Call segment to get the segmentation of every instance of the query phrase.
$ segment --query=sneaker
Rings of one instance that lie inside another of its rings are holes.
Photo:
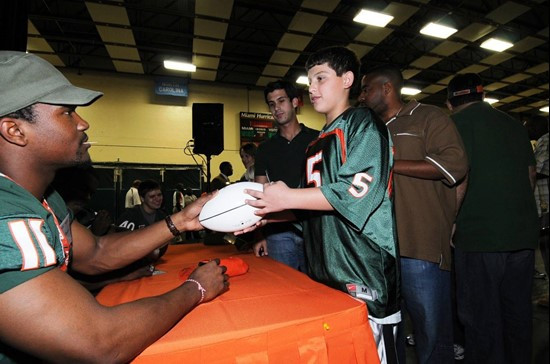
[[[415,339],[413,334],[411,334],[406,337],[406,344],[410,346],[415,346]]]
[[[457,360],[463,360],[464,358],[464,351],[465,351],[463,346],[459,344],[454,344],[454,359]]]
[[[546,278],[546,274],[535,269],[534,272],[534,279],[544,279]]]

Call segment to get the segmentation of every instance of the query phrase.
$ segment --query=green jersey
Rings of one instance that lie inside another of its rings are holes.
[[[66,269],[69,262],[71,243],[70,226],[72,217],[60,195],[52,190],[47,193],[42,203],[26,190],[4,175],[0,173],[0,294],[39,275],[56,268]],[[26,355],[0,342],[0,362],[28,362],[33,361]]]
[[[527,131],[519,121],[483,102],[476,102],[451,115],[463,140],[469,160],[470,169],[465,197],[456,220],[456,230],[453,240],[456,247],[467,252],[493,252],[514,251],[524,249],[534,249],[538,246],[539,232],[539,224],[534,194],[529,177],[529,167],[536,163]]]
[[[53,191],[49,192],[42,203],[27,191],[6,176],[0,173],[0,274],[2,278],[0,282],[0,294],[23,282],[58,266],[65,270],[68,265],[71,239],[70,232],[71,217],[65,204],[60,195]]]
[[[346,111],[322,130],[318,138],[311,143],[306,152],[306,172],[303,187],[319,187],[335,211],[304,211],[303,229],[309,273],[314,279],[366,301],[371,319],[382,324],[400,322],[399,301],[399,275],[396,233],[391,195],[392,144],[385,125],[369,108],[353,108]]]

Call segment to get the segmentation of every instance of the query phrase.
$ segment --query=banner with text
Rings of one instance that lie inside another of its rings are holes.
[[[158,95],[166,95],[180,97],[188,97],[188,79],[177,78],[161,77],[156,77],[155,80],[155,93]]]
[[[248,143],[253,143],[257,145],[271,137],[278,131],[273,117],[271,113],[240,112],[240,126],[241,146]]]

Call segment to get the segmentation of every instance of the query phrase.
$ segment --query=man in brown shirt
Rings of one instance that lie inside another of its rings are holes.
[[[461,139],[451,119],[439,108],[419,103],[413,100],[406,104],[401,100],[402,76],[400,70],[390,65],[384,65],[367,71],[362,80],[359,101],[365,106],[372,108],[385,122],[390,132],[394,145],[394,170],[395,206],[401,262],[403,303],[412,321],[416,339],[416,351],[419,363],[454,363],[452,328],[451,287],[451,258],[450,243],[452,227],[458,207],[454,187],[456,183],[464,178],[468,168],[467,159]],[[404,346],[404,339],[398,339],[398,345]]]

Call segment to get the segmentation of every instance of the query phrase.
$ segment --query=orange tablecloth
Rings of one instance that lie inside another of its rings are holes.
[[[115,283],[104,288],[97,296],[98,301],[105,305],[114,305],[149,296],[161,294],[181,284],[178,273],[182,268],[194,266],[201,260],[219,257],[238,256],[249,264],[249,272],[243,275],[230,278],[230,289],[212,301],[201,304],[176,324],[171,330],[145,350],[135,359],[135,363],[316,363],[378,363],[378,358],[364,303],[338,291],[313,281],[303,274],[269,258],[258,258],[251,254],[238,253],[232,245],[218,246],[205,246],[201,244],[172,245],[155,267],[167,273],[128,282]]]

